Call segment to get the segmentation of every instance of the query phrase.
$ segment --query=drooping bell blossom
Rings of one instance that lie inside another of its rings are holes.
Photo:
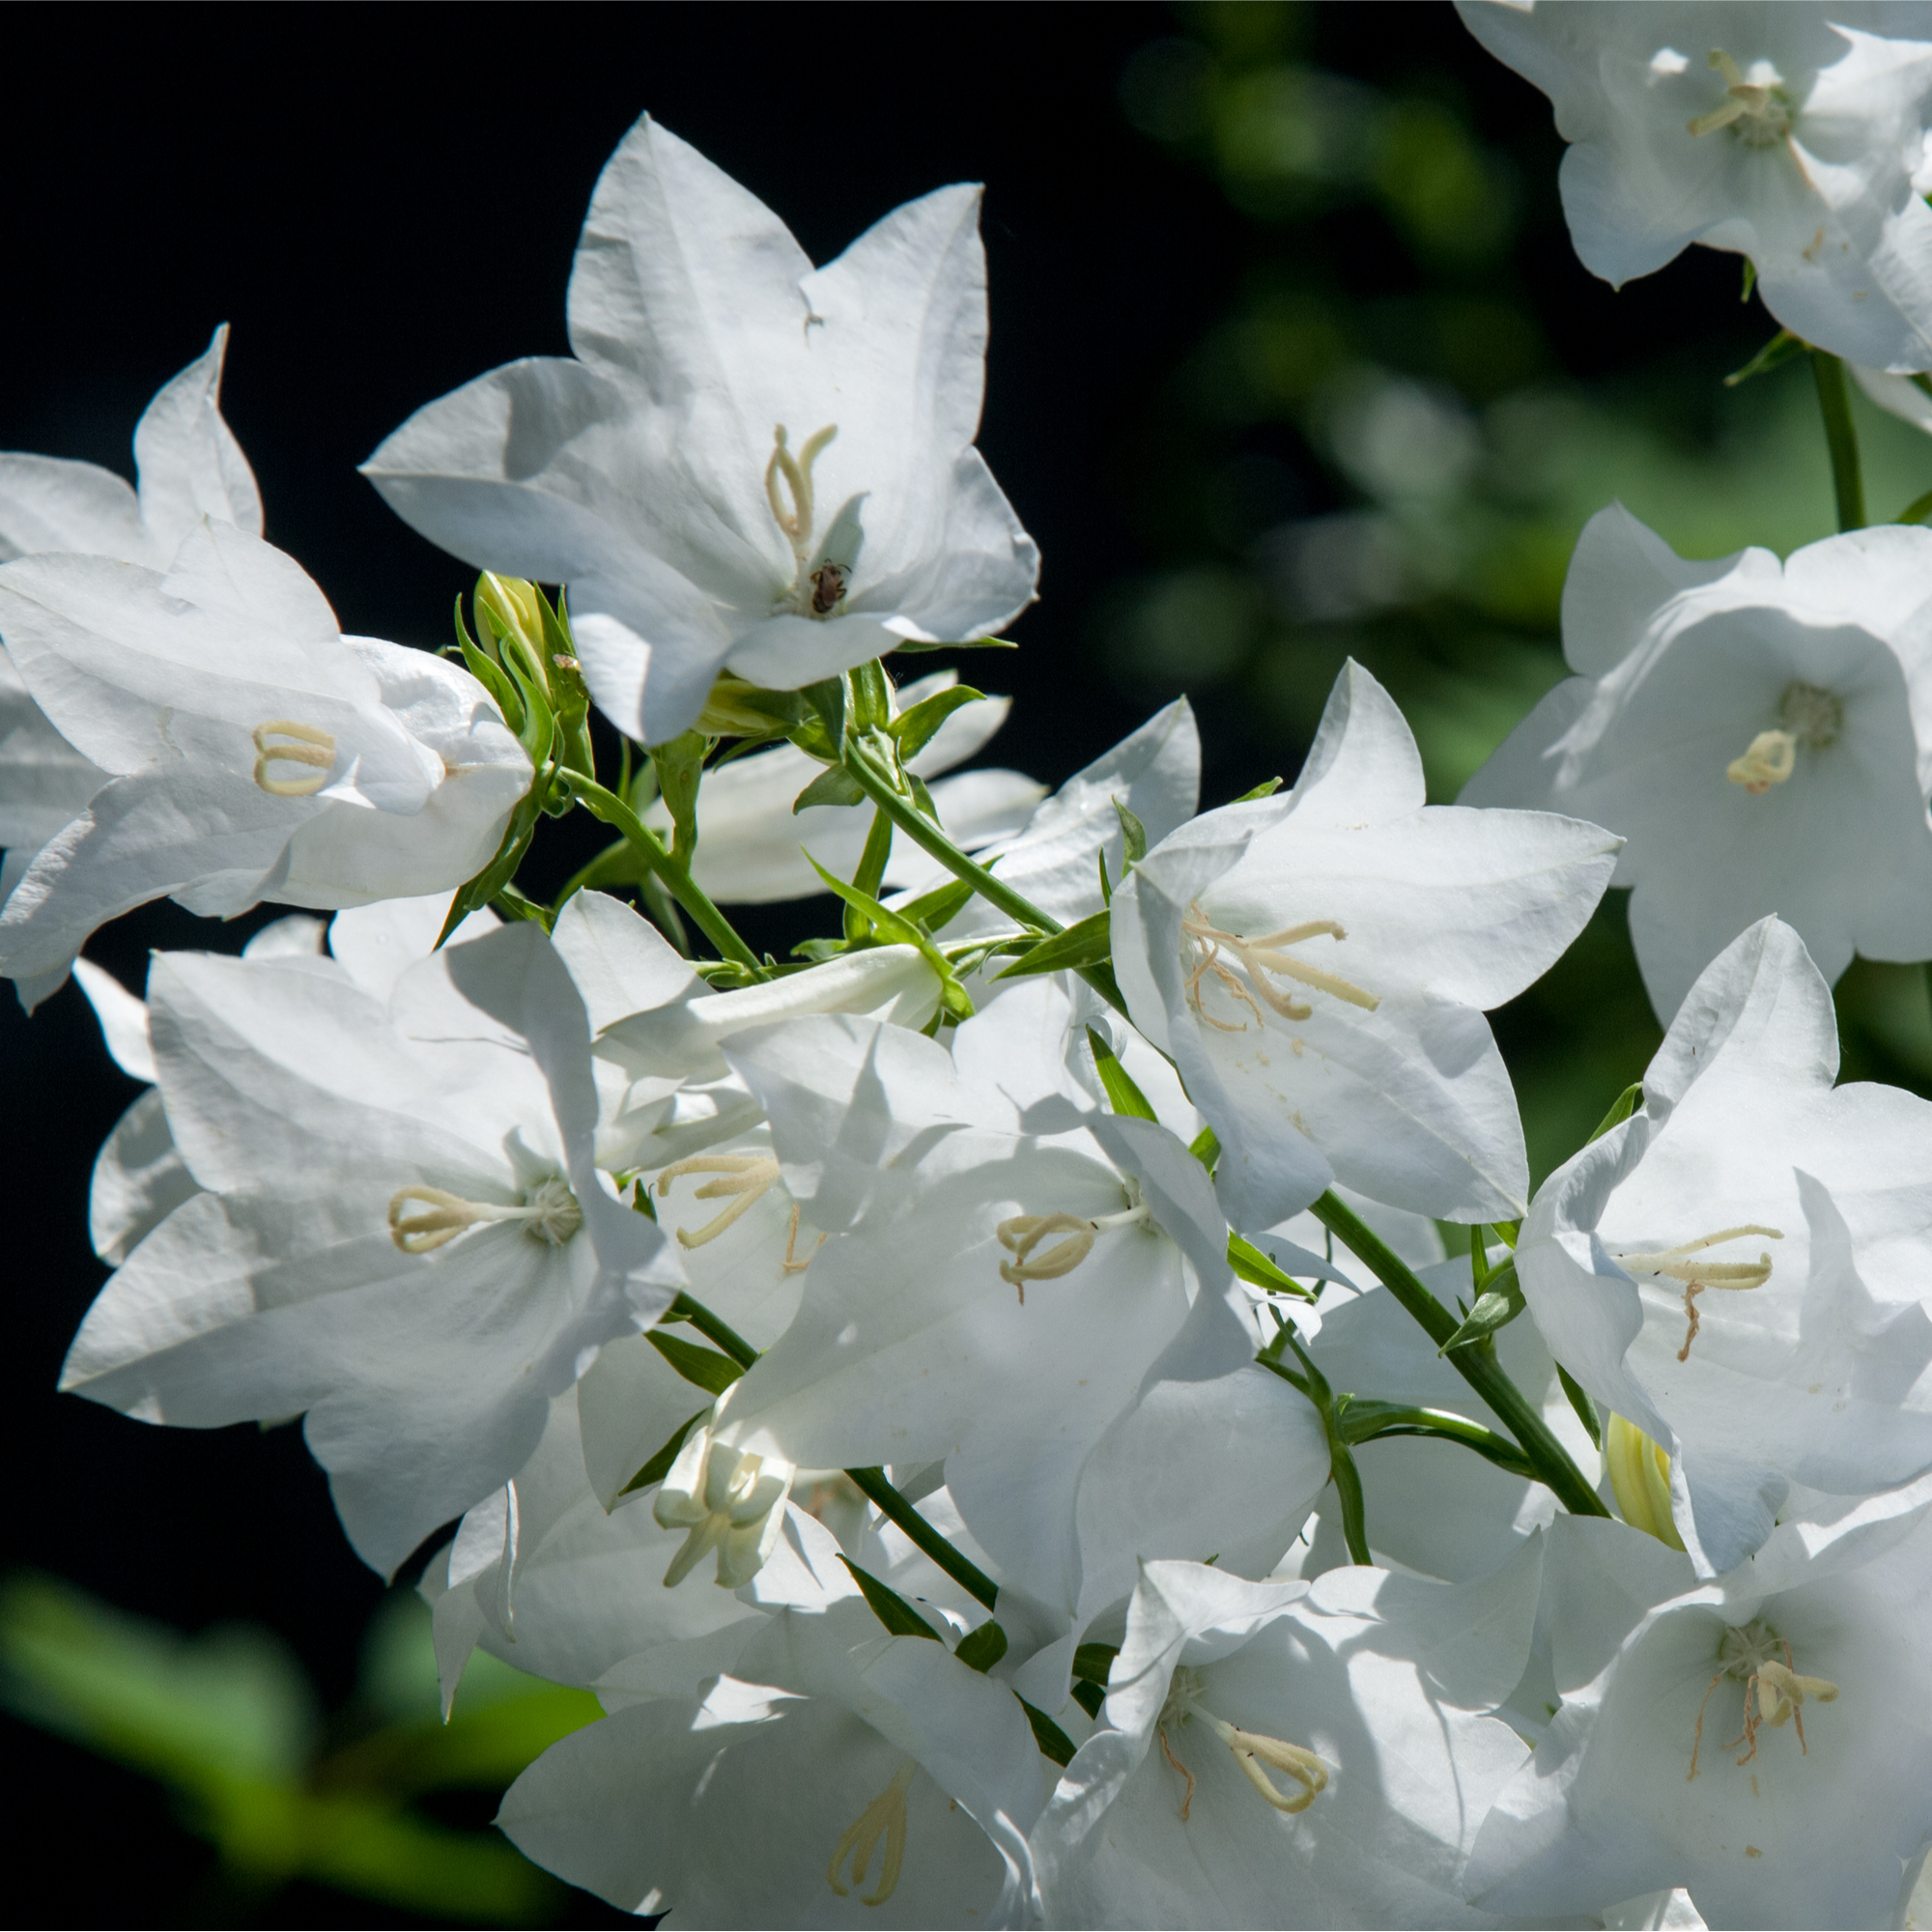
[[[1484,1820],[1465,1882],[1479,1909],[1508,1923],[1551,1923],[1634,1889],[1682,1887],[1711,1927],[1897,1925],[1932,1827],[1932,1653],[1925,1632],[1932,1596],[1932,1492],[1922,1483],[1782,1523],[1750,1563],[1700,1585],[1687,1557],[1621,1522],[1563,1517],[1549,1527],[1547,1592],[1559,1708],[1534,1753]]]
[[[835,1236],[812,1257],[799,1312],[781,1338],[721,1401],[715,1440],[741,1453],[832,1467],[944,1461],[952,1502],[1004,1581],[1058,1619],[1061,1633],[1015,1682],[1048,1711],[1064,1701],[1073,1644],[1092,1618],[1129,1594],[1139,1552],[1231,1556],[1258,1541],[1263,1570],[1288,1546],[1327,1475],[1327,1443],[1311,1405],[1253,1362],[1254,1327],[1226,1262],[1227,1232],[1203,1169],[1180,1142],[1157,1123],[1073,1109],[1030,1131],[1005,1086],[1029,1044],[1004,1000],[959,1029],[954,1055],[906,1030],[831,1017],[738,1036],[724,1050],[766,1108],[782,1173],[807,1220]]]
[[[1932,369],[1932,212],[1922,202],[1925,138],[1932,122],[1932,15],[1920,5],[1714,4],[1520,4],[1520,0],[1458,0],[1463,18],[1484,46],[1551,99],[1558,131],[1569,144],[1559,178],[1571,238],[1583,266],[1614,286],[1662,268],[1692,242],[1747,257],[1766,306],[1792,332],[1852,361],[1893,372]]]
[[[159,1088],[181,1155],[201,1188],[141,1242],[88,1313],[63,1369],[63,1386],[144,1420],[204,1427],[301,1413],[351,1541],[371,1567],[389,1573],[432,1531],[503,1486],[530,1458],[555,1395],[588,1368],[602,1343],[649,1325],[683,1285],[675,1247],[652,1222],[612,1199],[592,1164],[597,1104],[583,1008],[541,928],[521,924],[441,952],[403,973],[384,1002],[320,961],[161,954],[151,971],[148,1001]]]
[[[826,889],[805,854],[842,879],[854,876],[873,822],[871,806],[812,806],[794,813],[793,803],[826,768],[787,744],[731,760],[707,773],[697,800],[698,839],[693,874],[717,904],[765,903],[815,895]],[[996,697],[969,703],[951,714],[925,747],[908,761],[908,769],[931,782],[931,797],[950,838],[968,852],[1018,833],[1046,789],[1021,773],[994,768],[943,779],[939,775],[977,753],[1005,722],[1011,700]],[[883,878],[887,889],[927,881],[936,864],[897,832]],[[949,670],[915,682],[894,695],[900,711],[959,682]],[[668,841],[672,830],[669,812],[659,799],[643,816]]]
[[[704,1696],[634,1702],[554,1745],[520,1776],[505,1798],[497,1824],[534,1861],[634,1914],[668,1912],[688,1924],[838,1926],[865,1923],[1021,1925],[1033,1888],[1026,1835],[1044,1799],[1044,1767],[1020,1704],[1005,1687],[955,1660],[942,1641],[885,1635],[868,1606],[854,1597],[814,1615],[782,1610]]]
[[[1541,1187],[1517,1247],[1517,1268],[1530,1313],[1557,1359],[1602,1405],[1644,1433],[1670,1462],[1662,1513],[1705,1576],[1730,1571],[1766,1540],[1792,1483],[1839,1496],[1889,1488],[1932,1467],[1932,1324],[1926,1306],[1932,1221],[1932,1104],[1898,1090],[1865,1083],[1834,1089],[1838,1045],[1832,996],[1792,929],[1767,919],[1741,935],[1701,976],[1645,1075],[1642,1110],[1576,1155]]]
[[[1266,1230],[1305,1208],[1336,1179],[1390,1205],[1445,1220],[1516,1219],[1528,1197],[1527,1162],[1512,1087],[1483,1012],[1511,999],[1548,968],[1585,923],[1608,880],[1618,840],[1597,827],[1548,813],[1427,808],[1420,757],[1403,715],[1369,672],[1351,661],[1339,677],[1294,790],[1201,814],[1151,850],[1113,895],[1113,964],[1136,1026],[1172,1058],[1222,1146],[1215,1189],[1236,1231]]]
[[[1058,1926],[1138,1925],[1439,1926],[1486,1922],[1464,1907],[1461,1875],[1489,1804],[1525,1759],[1524,1746],[1492,1716],[1521,1674],[1535,1620],[1541,1548],[1533,1543],[1495,1576],[1450,1587],[1361,1566],[1333,1571],[1315,1581],[1246,1581],[1195,1562],[1144,1563],[1097,1730],[1065,1770],[1032,1839],[1045,1923]]]
[[[580,242],[567,298],[572,358],[532,357],[501,367],[418,412],[377,449],[363,470],[405,522],[471,564],[569,587],[574,635],[594,699],[621,730],[654,745],[695,722],[721,668],[769,688],[796,689],[914,640],[961,640],[1002,629],[1034,599],[1038,555],[974,445],[982,396],[988,313],[977,187],[944,187],[887,215],[828,267],[816,270],[776,214],[648,115],[631,129],[601,174]]]
[[[84,462],[18,453],[0,453],[0,562],[37,552],[79,553],[164,570],[191,530],[207,516],[259,536],[263,526],[262,505],[252,472],[219,411],[218,396],[228,327],[217,328],[207,351],[158,390],[135,429],[138,492],[112,470]],[[82,813],[109,775],[68,742],[40,710],[10,660],[0,653],[0,843],[8,852],[0,875],[0,900],[17,884],[38,849]]]
[[[1924,802],[1932,781],[1932,611],[1922,587],[1932,564],[1932,530],[1889,526],[1850,532],[1802,548],[1785,560],[1756,548],[1715,561],[1685,560],[1618,504],[1593,517],[1578,542],[1563,593],[1564,649],[1575,675],[1549,692],[1463,790],[1464,804],[1538,807],[1591,817],[1626,838],[1612,884],[1632,887],[1630,929],[1653,1007],[1666,1025],[1700,971],[1750,923],[1774,912],[1798,930],[1827,980],[1835,980],[1856,952],[1885,960],[1932,957],[1932,828]]]
[[[481,687],[464,670],[429,653],[341,634],[322,593],[292,559],[240,529],[209,521],[189,535],[167,573],[64,553],[33,555],[0,567],[0,635],[36,701],[69,741],[112,776],[82,812],[43,849],[0,915],[0,973],[51,991],[91,931],[132,907],[167,894],[201,915],[232,916],[266,898],[320,908],[447,891],[479,871],[496,851],[511,810],[532,781],[529,761]]]

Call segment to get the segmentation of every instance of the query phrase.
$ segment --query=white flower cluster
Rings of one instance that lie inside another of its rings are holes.
[[[352,1544],[385,1576],[451,1522],[424,1576],[446,1698],[475,1647],[598,1695],[607,1713],[526,1771],[498,1821],[530,1858],[628,1910],[689,1924],[1871,1924],[1898,1922],[1932,1838],[1932,1104],[1836,1077],[1832,979],[1853,955],[1932,956],[1932,533],[1898,526],[1691,564],[1613,506],[1583,533],[1564,603],[1572,679],[1544,701],[1456,808],[1431,808],[1406,723],[1365,669],[1344,669],[1296,784],[1198,814],[1199,743],[1182,700],[1052,793],[1009,771],[938,778],[985,743],[1005,709],[948,674],[895,689],[880,654],[986,641],[1032,599],[1037,554],[975,448],[987,322],[975,190],[948,187],[891,214],[823,270],[753,197],[647,118],[599,181],[569,290],[572,358],[515,362],[419,411],[366,466],[403,517],[483,572],[457,661],[341,634],[320,590],[264,538],[254,481],[215,405],[224,337],[158,395],[136,434],[140,493],[87,465],[0,457],[6,883],[0,964],[30,1005],[76,972],[120,1065],[146,1083],[96,1165],[92,1236],[115,1271],[74,1339],[62,1385],[143,1421],[200,1427],[300,1415]],[[1607,274],[1641,273],[1690,239],[1749,249],[1780,316],[1889,371],[1932,363],[1918,165],[1932,48],[1813,8],[1575,7],[1468,15],[1558,100],[1578,248]],[[1515,1094],[1486,1017],[1553,965],[1616,882],[1667,1035],[1642,1085],[1533,1197]],[[100,923],[163,894],[205,915],[293,904],[239,955],[160,953],[139,999],[78,952]],[[616,836],[554,906],[514,883],[543,816],[581,809]],[[753,953],[720,909],[826,888],[842,924],[783,963]],[[624,736],[621,777],[598,780],[590,704]]]

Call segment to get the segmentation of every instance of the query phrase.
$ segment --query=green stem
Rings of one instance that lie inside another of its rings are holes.
[[[998,1586],[949,1543],[886,1478],[880,1467],[853,1467],[844,1471],[857,1487],[934,1562],[989,1610],[996,1609]]]
[[[682,1321],[695,1327],[742,1368],[748,1369],[757,1360],[757,1350],[706,1307],[690,1296],[680,1293],[662,1319],[667,1321]]]
[[[659,878],[720,952],[721,956],[748,968],[759,980],[767,977],[761,962],[690,874],[675,863],[661,842],[620,797],[580,774],[566,770],[557,777],[596,817],[617,830],[632,846],[646,868]]]
[[[1382,1406],[1378,1404],[1372,1434],[1351,1439],[1358,1443],[1393,1435],[1431,1436],[1452,1440],[1471,1449],[1506,1471],[1533,1480],[1539,1479],[1536,1467],[1514,1442],[1498,1433],[1453,1412],[1424,1407]]]
[[[857,743],[848,737],[841,765],[880,810],[937,861],[1001,911],[1034,930],[1051,936],[1065,930],[1062,923],[972,859],[947,837],[943,830],[901,794]],[[1125,1017],[1131,1017],[1108,961],[1079,970],[1079,975]]]
[[[1496,1361],[1492,1341],[1451,1349],[1445,1358],[1463,1376],[1522,1447],[1537,1475],[1572,1513],[1601,1516],[1609,1514],[1549,1429]],[[1312,1206],[1321,1222],[1366,1264],[1440,1349],[1460,1323],[1402,1262],[1331,1190]]]
[[[1843,532],[1866,526],[1864,496],[1855,424],[1851,412],[1849,385],[1842,359],[1814,348],[1809,352],[1832,463],[1839,529]]]

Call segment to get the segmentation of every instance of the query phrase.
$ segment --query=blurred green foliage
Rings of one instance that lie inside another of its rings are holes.
[[[255,1914],[288,1884],[302,1879],[426,1918],[476,1924],[547,1924],[560,1916],[566,1889],[491,1831],[458,1830],[422,1812],[418,1802],[440,1793],[498,1793],[549,1744],[602,1715],[593,1696],[530,1678],[477,1651],[467,1670],[448,1723],[442,1722],[428,1609],[409,1589],[392,1592],[379,1606],[364,1638],[360,1682],[348,1709],[324,1717],[310,1682],[283,1641],[259,1626],[219,1627],[193,1637],[114,1609],[55,1578],[16,1574],[0,1591],[0,1697],[15,1716],[156,1780],[172,1794],[182,1825],[215,1847],[225,1903],[237,1918]]]
[[[1404,10],[1388,10],[1390,58],[1361,64],[1397,76],[1379,84],[1319,64],[1337,10],[1219,2],[1175,9],[1177,28],[1138,50],[1120,78],[1122,108],[1139,133],[1215,185],[1244,219],[1247,251],[1236,295],[1137,419],[1123,467],[1141,539],[1161,567],[1117,585],[1093,612],[1094,656],[1135,695],[1185,688],[1203,703],[1209,750],[1225,758],[1231,740],[1256,774],[1282,768],[1281,744],[1308,742],[1338,668],[1353,655],[1388,686],[1415,727],[1433,799],[1447,803],[1564,669],[1558,638],[1560,590],[1577,533],[1615,497],[1688,555],[1719,555],[1755,543],[1784,553],[1835,529],[1831,472],[1809,372],[1803,358],[1733,388],[1720,380],[1776,329],[1761,308],[1725,304],[1653,355],[1633,342],[1612,375],[1585,382],[1566,372],[1561,321],[1539,312],[1535,268],[1568,243],[1554,195],[1555,142],[1543,99],[1527,90],[1506,145],[1482,138],[1456,71],[1399,65]],[[1577,1147],[1662,1037],[1637,979],[1618,893],[1558,969],[1498,1018],[1538,1179]],[[1839,987],[1847,1074],[1921,1087],[1932,1077],[1932,1014],[1918,971],[1858,964]],[[1858,397],[1855,402],[1872,515],[1894,515],[1932,484],[1932,440]],[[1469,41],[1467,74],[1488,60]]]

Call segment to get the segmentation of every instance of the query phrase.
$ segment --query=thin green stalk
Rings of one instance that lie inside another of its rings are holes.
[[[1810,355],[1833,469],[1838,523],[1841,533],[1866,526],[1864,495],[1855,424],[1852,416],[1848,380],[1842,359],[1813,347]]]
[[[1355,1440],[1378,1440],[1396,1435],[1430,1436],[1456,1441],[1510,1472],[1537,1481],[1539,1471],[1516,1444],[1505,1436],[1464,1417],[1439,1409],[1377,1404],[1373,1435]]]
[[[694,879],[673,861],[661,842],[620,797],[580,774],[566,770],[557,776],[596,817],[616,829],[633,847],[647,869],[658,877],[720,952],[721,956],[746,967],[760,980],[767,976],[761,962]]]
[[[1541,1479],[1572,1513],[1602,1516],[1609,1514],[1537,1411],[1515,1385],[1495,1358],[1492,1341],[1451,1349],[1446,1357],[1517,1439]],[[1331,1190],[1313,1204],[1313,1211],[1339,1240],[1354,1252],[1440,1349],[1460,1324],[1403,1263]]]
[[[666,1321],[683,1321],[695,1327],[742,1368],[749,1369],[757,1359],[757,1350],[706,1307],[690,1296],[680,1293],[663,1318]]]

